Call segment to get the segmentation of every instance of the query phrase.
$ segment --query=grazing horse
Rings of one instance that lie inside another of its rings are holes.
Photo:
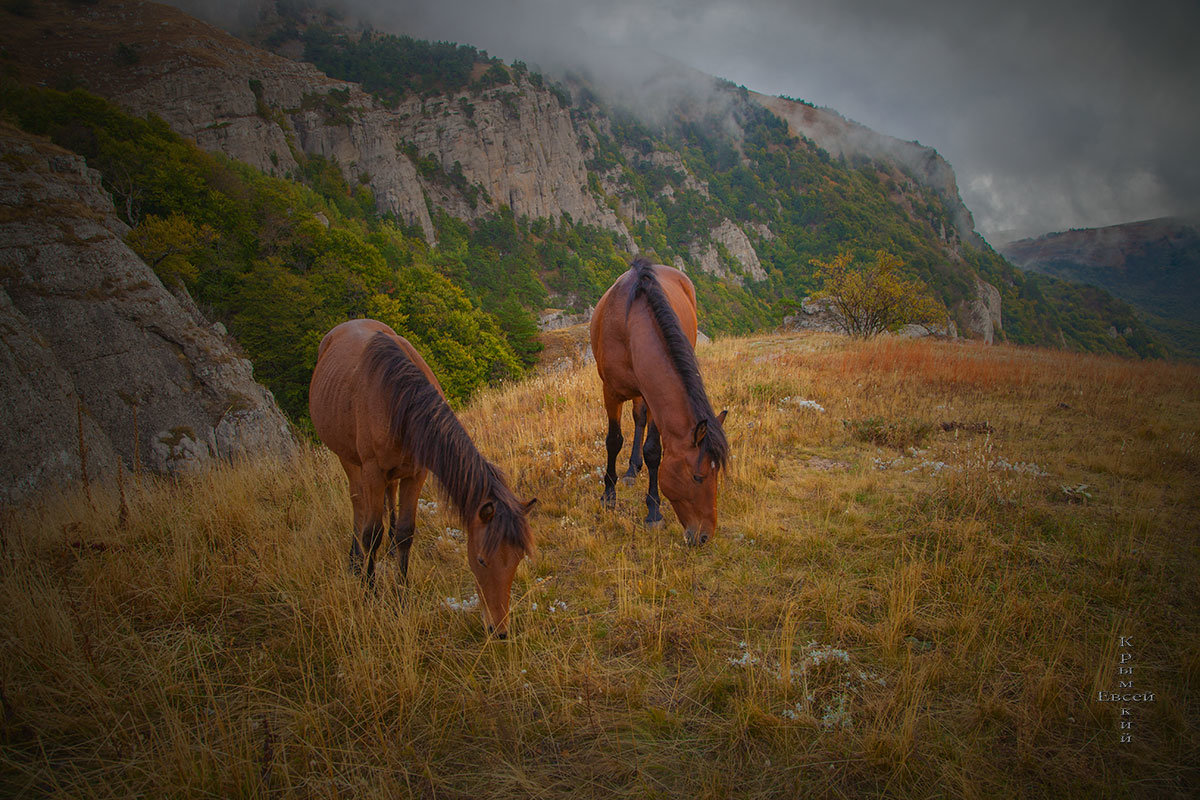
[[[616,461],[623,442],[620,424],[621,408],[626,401],[634,400],[635,442],[626,479],[635,476],[643,458],[649,474],[646,524],[661,523],[659,483],[684,527],[687,544],[704,544],[717,528],[717,474],[729,457],[723,425],[727,412],[715,415],[707,397],[694,352],[697,330],[695,288],[688,277],[674,268],[653,264],[641,257],[634,260],[629,270],[617,279],[597,304],[590,325],[591,345],[603,386],[603,396],[608,420],[607,465],[602,502],[610,507],[615,503]],[[646,439],[639,458],[638,449],[643,429]]]
[[[351,569],[359,574],[366,559],[365,579],[372,586],[376,551],[382,539],[386,520],[390,533],[389,555],[395,558],[405,582],[415,526],[418,497],[428,472],[435,474],[447,497],[461,515],[467,534],[468,562],[478,584],[484,624],[502,638],[506,635],[511,586],[519,560],[532,549],[533,542],[526,516],[536,500],[521,504],[498,468],[483,458],[448,404],[430,368],[410,343],[382,322],[360,318],[337,325],[322,339],[310,387],[309,411],[318,436],[339,458],[349,480],[354,516],[354,534],[350,554]]]

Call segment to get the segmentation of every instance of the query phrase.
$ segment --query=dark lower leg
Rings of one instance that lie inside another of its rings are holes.
[[[647,409],[644,401],[635,401],[633,405],[634,429],[634,435],[628,469],[623,476],[631,484],[643,465],[643,439],[647,422]]]
[[[617,479],[616,472],[616,460],[623,443],[623,437],[621,433],[619,418],[609,420],[609,426],[606,438],[607,458],[607,467],[604,480],[604,492],[602,496],[602,503],[609,508],[615,505],[615,487]]]
[[[661,441],[657,427],[652,421],[648,427],[643,452],[648,472],[649,482],[646,497],[647,514],[646,523],[652,525],[662,522],[663,518],[660,512],[660,500],[658,486],[658,471],[661,460]]]
[[[349,565],[351,572],[355,575],[361,575],[363,564],[363,551],[356,533],[352,538],[349,556]]]
[[[382,539],[383,531],[383,522],[378,520],[368,524],[362,533],[363,549],[366,559],[365,579],[369,587],[374,587],[374,576],[375,554]]]
[[[393,519],[391,531],[391,538],[388,552],[389,556],[394,559],[399,569],[402,581],[407,583],[407,573],[410,551],[414,538],[415,526],[410,523],[407,527]]]

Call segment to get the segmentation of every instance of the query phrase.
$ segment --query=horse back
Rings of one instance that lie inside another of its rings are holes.
[[[441,394],[441,387],[429,366],[409,341],[382,322],[368,319],[358,319],[341,323],[326,334],[319,346],[317,361],[310,384],[309,403],[310,416],[319,439],[338,456],[359,465],[367,458],[377,457],[393,449],[388,432],[388,398],[383,387],[375,383],[365,367],[367,347],[376,334],[383,333],[398,344]]]
[[[590,325],[590,335],[593,353],[601,379],[619,394],[634,397],[641,394],[637,387],[634,350],[653,341],[661,348],[661,338],[647,336],[645,332],[657,327],[644,299],[637,299],[630,307],[628,300],[631,284],[636,279],[632,269],[618,278],[596,305]],[[696,290],[690,279],[681,270],[662,265],[654,265],[655,275],[679,321],[681,329],[694,348],[697,336]]]

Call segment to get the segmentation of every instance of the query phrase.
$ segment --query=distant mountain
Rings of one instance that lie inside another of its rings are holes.
[[[1101,287],[1136,307],[1148,324],[1180,352],[1195,357],[1200,355],[1200,218],[1161,218],[1099,228],[1070,230],[1012,242],[999,248],[1002,254],[1019,268],[1058,278]]]

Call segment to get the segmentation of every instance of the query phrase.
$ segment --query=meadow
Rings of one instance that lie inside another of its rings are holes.
[[[407,589],[384,564],[374,595],[347,572],[351,509],[341,468],[324,448],[306,446],[294,460],[235,463],[177,480],[128,475],[121,489],[93,486],[4,513],[0,570],[0,794],[11,796],[534,797],[1190,797],[1200,789],[1197,682],[1200,677],[1200,367],[1001,346],[783,333],[718,340],[697,352],[715,409],[725,409],[733,457],[720,489],[718,534],[703,548],[688,548],[672,512],[661,530],[643,528],[645,475],[635,487],[619,485],[616,511],[600,509],[604,424],[598,377],[566,339],[548,345],[554,365],[527,380],[478,393],[461,415],[483,453],[507,470],[522,497],[539,497],[532,521],[539,549],[516,574],[509,640],[489,639],[480,623],[460,525],[430,481],[423,496]],[[1100,702],[1129,680],[1139,701]]]

